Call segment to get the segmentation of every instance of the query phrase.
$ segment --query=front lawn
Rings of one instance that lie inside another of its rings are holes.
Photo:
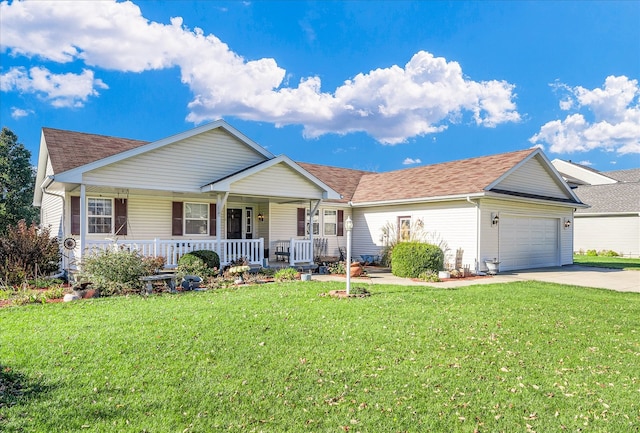
[[[598,256],[578,255],[574,255],[574,264],[586,266],[609,268],[629,270],[640,270],[640,258],[626,258],[616,257]]]
[[[319,295],[345,286],[338,283],[300,282],[157,296],[94,299],[65,304],[33,305],[0,309],[0,430],[8,432],[286,432],[557,432],[636,432],[640,424],[640,295],[535,282],[470,286],[455,290],[392,286],[372,286],[370,297],[345,300]]]

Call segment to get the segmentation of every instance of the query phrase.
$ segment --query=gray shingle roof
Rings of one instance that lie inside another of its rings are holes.
[[[602,172],[601,174],[605,175],[620,182],[640,182],[640,168],[634,168],[636,169],[619,170],[606,172]]]
[[[578,209],[576,213],[580,214],[599,213],[611,213],[640,212],[640,182],[620,182],[620,183],[601,185],[586,185],[577,187],[574,191],[581,201],[592,207],[584,209]]]

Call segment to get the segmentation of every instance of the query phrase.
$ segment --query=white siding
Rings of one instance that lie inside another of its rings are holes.
[[[475,269],[476,251],[476,226],[476,207],[468,202],[450,202],[446,203],[419,204],[400,206],[361,208],[354,209],[354,252],[354,256],[365,254],[379,255],[384,246],[382,235],[382,229],[386,223],[397,224],[398,217],[409,216],[413,222],[422,219],[425,231],[435,238],[444,240],[448,244],[449,250],[446,260],[450,261],[454,260],[456,252],[460,247],[463,251],[463,264]]]
[[[262,195],[276,197],[311,198],[321,199],[323,191],[302,176],[296,171],[284,163],[280,163],[259,172],[253,175],[234,183],[231,188],[231,194]]]
[[[512,201],[486,199],[481,201],[480,240],[480,257],[481,270],[486,270],[484,261],[500,257],[499,238],[500,231],[498,226],[491,226],[491,214],[497,214],[501,216],[544,217],[557,219],[559,226],[560,258],[560,265],[573,264],[573,226],[564,229],[563,223],[565,219],[573,220],[573,208]]]
[[[220,178],[238,171],[244,168],[265,160],[265,157],[225,132],[218,130],[212,130],[117,163],[84,174],[83,181],[87,184],[111,186],[125,188],[135,188],[172,191],[199,191],[200,187]]]
[[[61,239],[65,237],[63,218],[63,205],[64,201],[62,197],[56,196],[49,194],[44,194],[43,196],[41,208],[41,225],[50,228],[50,235]]]
[[[529,160],[500,182],[493,188],[548,197],[561,198],[570,198],[570,195],[554,179],[544,166],[540,162],[536,157]]]
[[[598,251],[603,250],[613,250],[625,256],[636,257],[640,257],[640,215],[613,216],[591,216],[581,215],[574,220],[575,242],[574,251],[594,249]]]

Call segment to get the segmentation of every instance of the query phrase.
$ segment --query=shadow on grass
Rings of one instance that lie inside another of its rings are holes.
[[[31,399],[49,390],[49,388],[36,381],[30,379],[22,373],[15,371],[10,367],[0,364],[0,409],[4,407],[10,407],[15,405],[26,399]]]

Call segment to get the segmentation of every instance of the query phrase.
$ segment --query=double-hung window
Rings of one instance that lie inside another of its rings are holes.
[[[109,198],[88,198],[87,207],[87,231],[91,234],[109,234],[113,232],[112,228],[113,226],[113,201]]]
[[[184,216],[185,234],[189,235],[206,234],[209,232],[208,226],[209,220],[209,204],[205,203],[184,203]]]
[[[320,226],[319,221],[319,213],[317,210],[314,216],[313,215],[313,220],[312,224],[313,228],[313,234],[315,235],[319,235],[319,230]],[[310,217],[310,213],[309,209],[306,209],[306,221],[307,225],[306,232],[308,235],[310,232],[309,227]]]
[[[323,212],[323,218],[324,236],[337,236],[337,210],[331,210],[325,209]]]

